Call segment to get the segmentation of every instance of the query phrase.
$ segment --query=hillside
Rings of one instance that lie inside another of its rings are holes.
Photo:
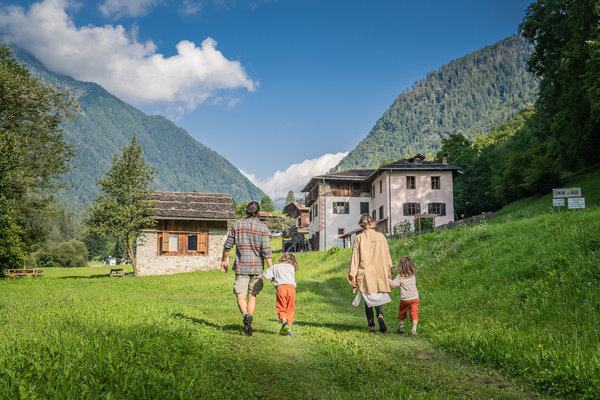
[[[537,95],[537,84],[533,76],[527,70],[526,61],[533,48],[522,38],[514,35],[506,39],[443,65],[439,70],[429,72],[423,80],[417,82],[409,89],[400,94],[367,135],[340,163],[341,169],[368,168],[378,167],[384,159],[397,159],[406,155],[434,153],[440,148],[441,140],[452,133],[461,133],[469,139],[489,131],[501,123],[512,118],[526,105],[535,102]]]
[[[137,137],[137,143],[143,147],[144,155],[150,164],[158,169],[159,174],[155,182],[158,189],[175,191],[217,192],[230,194],[237,200],[259,199],[265,194],[240,173],[238,169],[222,156],[191,137],[184,129],[177,127],[174,123],[159,115],[148,115],[136,108],[112,95],[100,86],[90,82],[82,82],[69,77],[50,72],[34,57],[18,49],[13,49],[15,57],[22,62],[26,63],[32,75],[54,86],[69,89],[79,103],[81,111],[76,121],[64,123],[64,137],[78,152],[73,164],[74,168],[63,177],[68,188],[58,195],[64,198],[74,211],[81,211],[85,205],[97,195],[96,180],[105,174],[111,164],[113,155],[130,142],[134,132]]]

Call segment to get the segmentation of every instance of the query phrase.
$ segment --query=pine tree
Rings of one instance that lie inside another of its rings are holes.
[[[293,191],[291,190],[290,190],[287,195],[286,200],[286,205],[294,202],[295,200],[295,196]]]
[[[134,135],[130,144],[123,148],[120,156],[114,155],[111,167],[103,178],[97,180],[102,192],[96,197],[93,208],[86,209],[87,217],[85,223],[89,227],[90,233],[99,234],[111,233],[121,241],[125,243],[127,255],[132,262],[135,274],[137,274],[137,265],[134,250],[137,240],[143,229],[155,226],[155,220],[150,217],[152,210],[152,204],[150,198],[154,190],[149,187],[158,171],[149,165],[142,155],[142,148],[136,144],[136,136]]]

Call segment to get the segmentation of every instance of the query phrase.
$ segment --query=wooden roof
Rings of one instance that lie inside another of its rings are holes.
[[[156,213],[153,217],[157,219],[175,219],[198,220],[235,220],[236,216],[232,198],[229,194],[213,193],[177,192],[163,192],[157,191],[152,195],[151,199],[154,203],[154,208]]]

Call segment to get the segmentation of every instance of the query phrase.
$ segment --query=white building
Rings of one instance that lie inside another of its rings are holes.
[[[403,159],[381,167],[376,170],[351,170],[313,177],[302,190],[306,195],[306,203],[309,208],[309,237],[314,250],[326,250],[334,246],[350,247],[349,234],[359,230],[358,221],[361,214],[369,213],[376,222],[378,230],[384,233],[392,232],[395,225],[406,220],[413,222],[415,217],[424,214],[434,218],[436,227],[454,220],[453,193],[453,177],[459,173],[459,167],[446,164],[424,161],[425,157],[419,154],[409,159]]]

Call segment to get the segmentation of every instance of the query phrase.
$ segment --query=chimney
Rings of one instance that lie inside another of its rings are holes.
[[[338,163],[337,168],[337,172],[341,172],[341,167]]]
[[[445,155],[442,160],[443,165],[444,164],[447,164],[447,159]]]

